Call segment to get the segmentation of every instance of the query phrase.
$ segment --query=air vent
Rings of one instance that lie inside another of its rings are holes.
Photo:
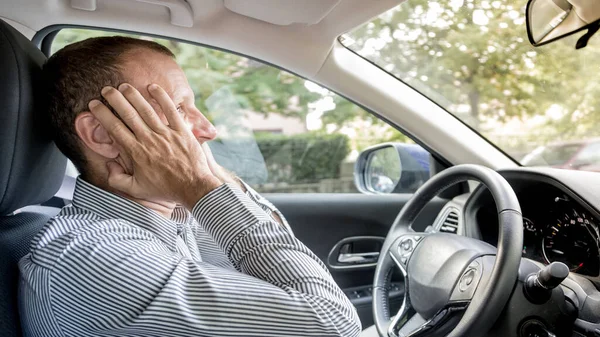
[[[447,213],[445,219],[439,228],[439,232],[450,233],[457,233],[458,230],[459,220],[458,212],[456,210],[452,209]]]

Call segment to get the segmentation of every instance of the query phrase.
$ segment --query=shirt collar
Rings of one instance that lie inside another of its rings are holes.
[[[75,207],[83,208],[96,214],[105,219],[120,219],[125,220],[143,229],[150,231],[166,244],[168,248],[174,251],[176,248],[176,242],[178,231],[178,226],[177,222],[186,223],[189,219],[189,212],[182,207],[179,206],[174,209],[171,220],[167,219],[158,213],[140,204],[120,196],[104,190],[87,182],[78,176],[76,183],[72,202]]]

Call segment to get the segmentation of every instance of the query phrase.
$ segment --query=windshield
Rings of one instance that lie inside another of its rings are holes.
[[[582,146],[578,145],[564,144],[566,145],[541,146],[524,157],[521,164],[528,166],[557,166],[566,164],[569,160],[573,158],[574,156]]]
[[[572,144],[600,135],[600,81],[596,80],[600,72],[600,38],[592,38],[586,48],[579,50],[573,49],[579,34],[542,47],[533,48],[528,41],[525,23],[525,0],[512,1],[504,0],[487,1],[461,0],[440,1],[420,0],[409,0],[340,38],[344,45],[414,88],[470,126],[522,164],[533,166],[556,166],[565,162],[575,149]],[[579,169],[589,166],[577,165]]]

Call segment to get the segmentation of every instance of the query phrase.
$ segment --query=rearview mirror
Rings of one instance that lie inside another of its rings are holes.
[[[528,36],[531,44],[536,47],[550,43],[568,36],[588,28],[588,33],[582,36],[577,42],[576,49],[585,47],[590,37],[595,34],[599,27],[600,9],[596,1],[568,0],[529,0],[526,9],[526,19]]]
[[[364,193],[375,194],[404,193],[414,193],[429,177],[429,153],[418,145],[413,144],[395,143],[385,143],[368,148],[361,153],[355,164],[355,184],[358,190]]]

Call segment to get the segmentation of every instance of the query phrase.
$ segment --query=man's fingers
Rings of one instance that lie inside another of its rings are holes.
[[[213,174],[217,175],[218,172],[215,172],[218,168],[215,160],[211,150],[209,146],[205,141],[201,146],[205,155],[208,165]]]
[[[122,94],[139,114],[144,121],[149,127],[155,131],[160,131],[165,130],[165,125],[160,119],[157,114],[149,103],[136,88],[126,83],[124,83],[119,86],[119,90]]]
[[[101,124],[114,139],[125,148],[130,149],[138,144],[135,137],[132,133],[104,104],[97,100],[92,100],[88,105],[90,111]]]
[[[103,97],[107,100],[111,107],[118,113],[121,118],[134,133],[137,137],[149,133],[149,128],[136,110],[123,95],[123,94],[113,87],[104,87],[101,92]]]
[[[159,86],[155,84],[148,85],[148,90],[150,94],[158,103],[161,107],[169,123],[169,126],[174,130],[183,130],[187,128],[183,119],[179,114],[175,105],[172,100],[166,92]]]
[[[129,195],[135,195],[134,186],[134,179],[132,175],[127,174],[125,170],[121,165],[113,161],[109,161],[111,162],[107,162],[108,176],[108,185],[113,188],[121,192],[123,192]]]
[[[205,155],[207,158],[208,159],[212,159],[214,162],[214,157],[212,153],[212,151],[210,147],[207,142],[203,142],[201,146],[204,151]]]

